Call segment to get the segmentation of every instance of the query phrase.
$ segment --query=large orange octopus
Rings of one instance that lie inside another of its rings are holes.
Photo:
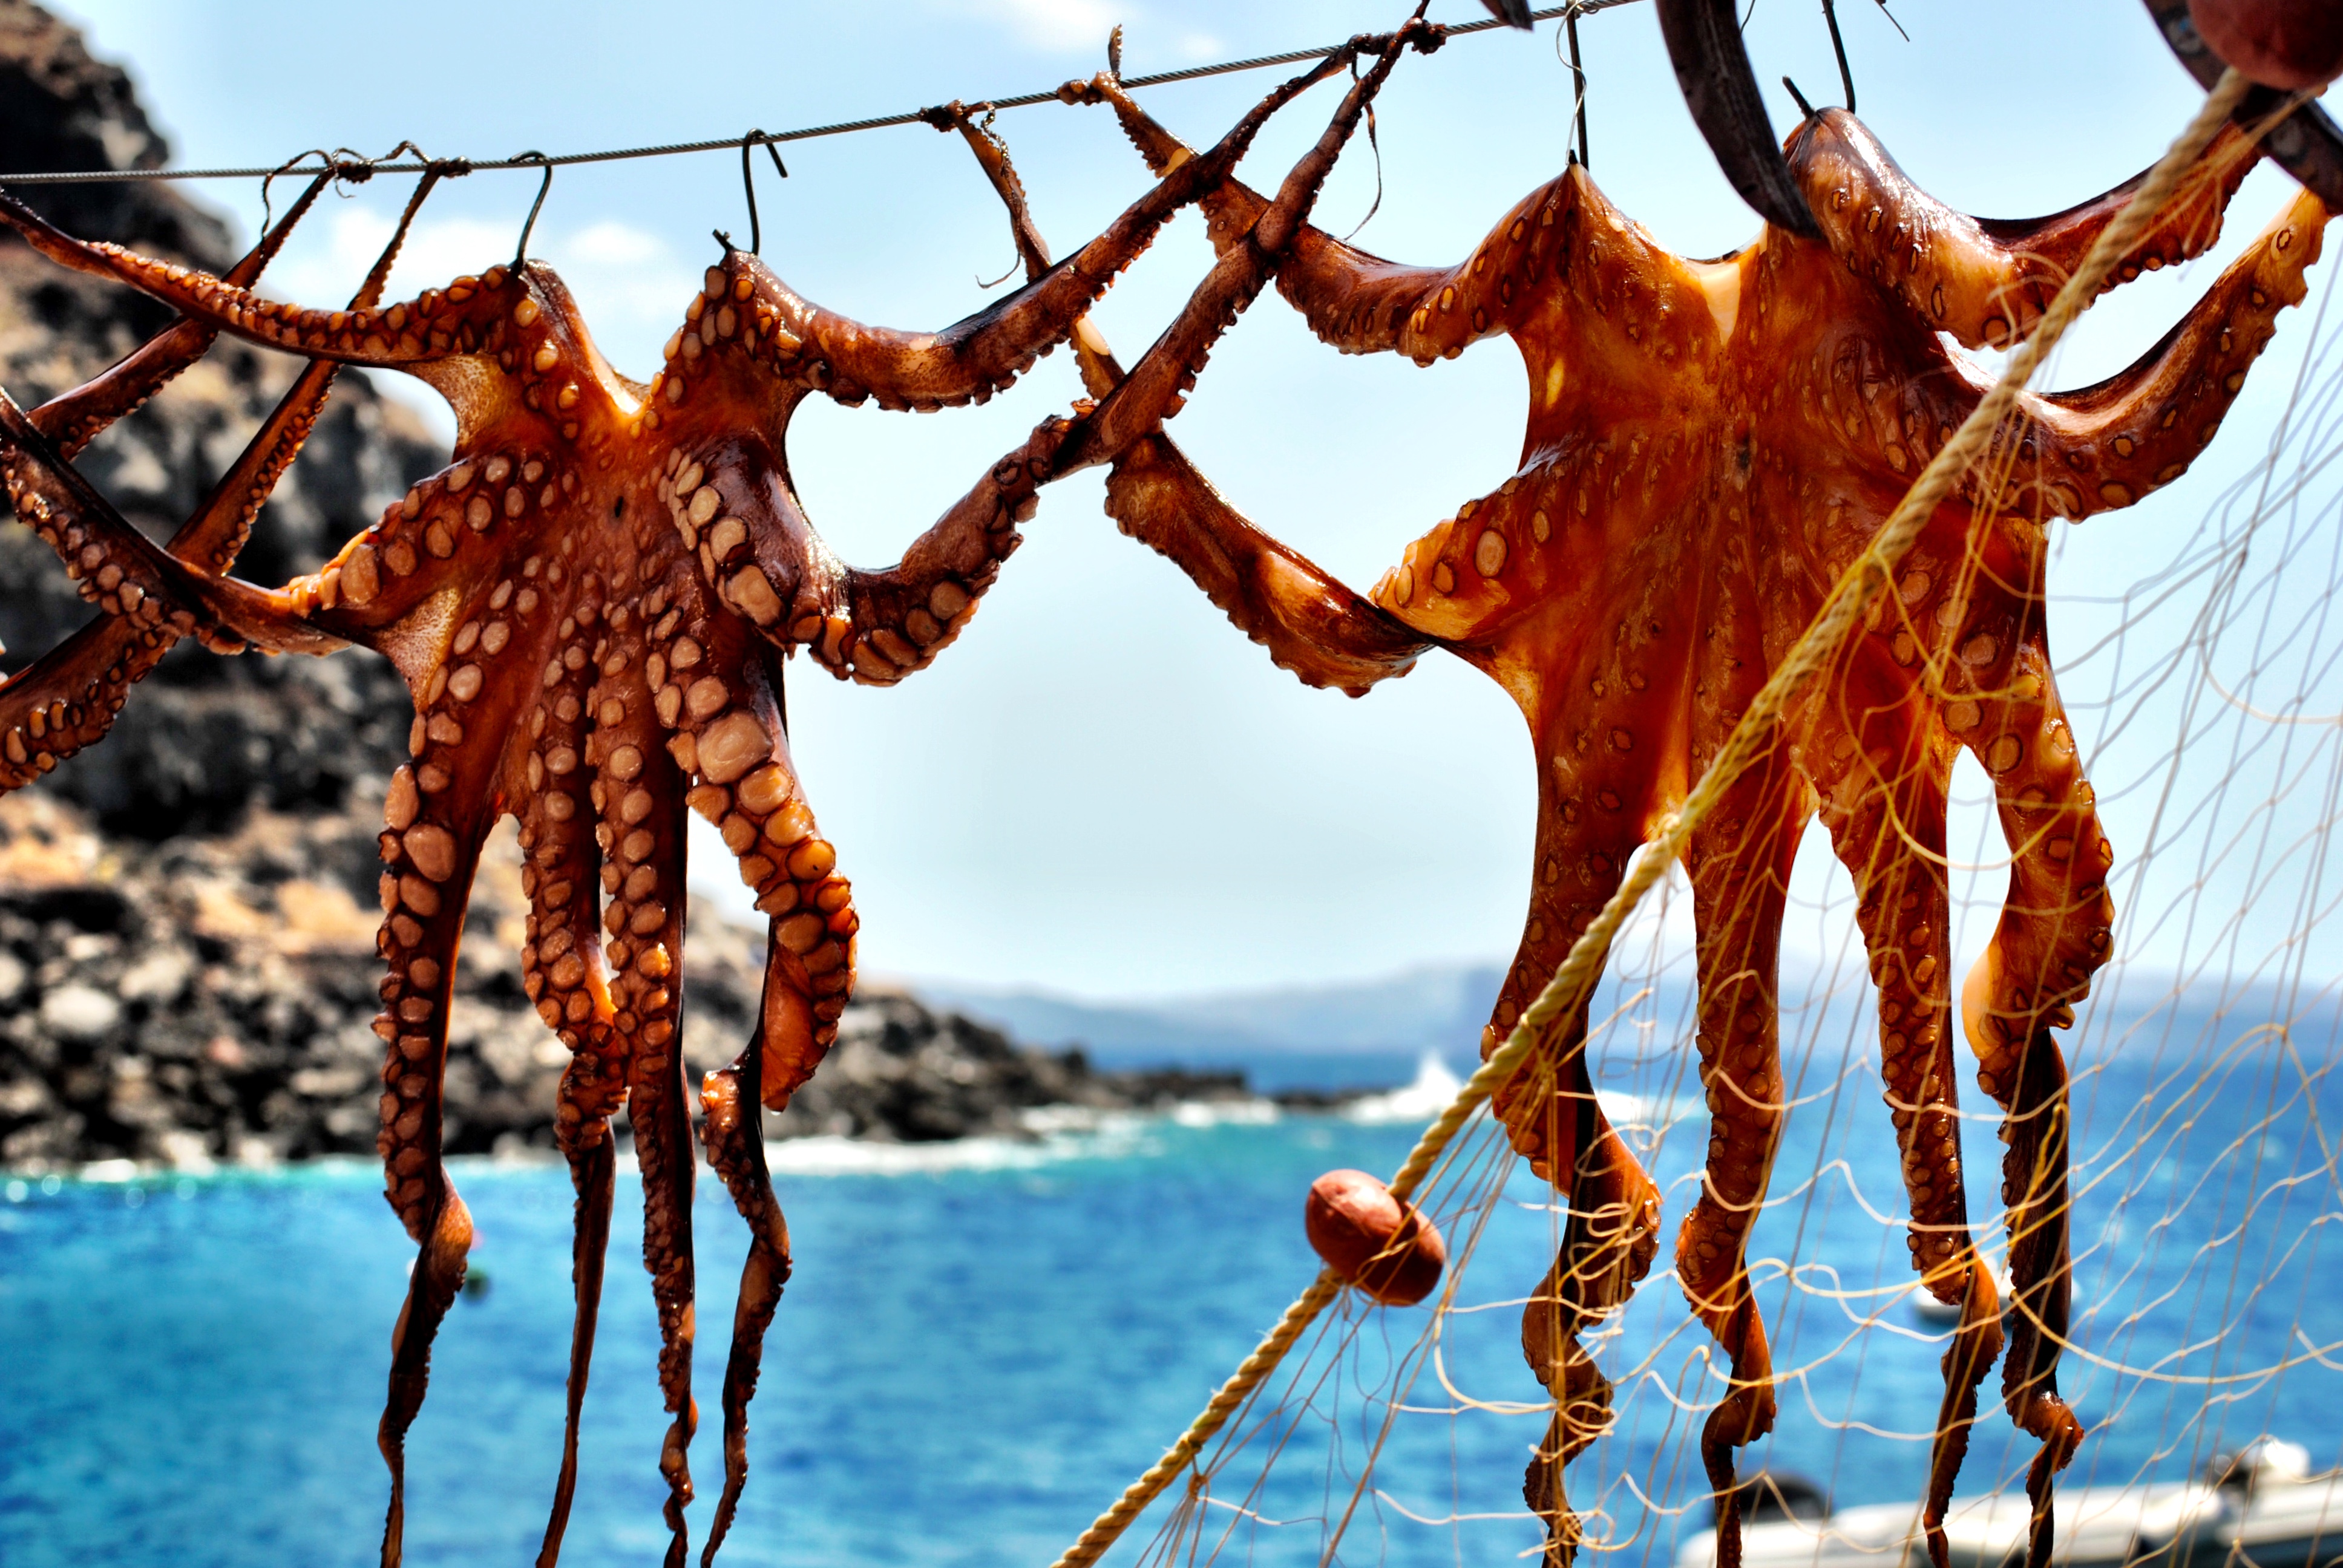
[[[2021,340],[2131,186],[2042,221],[1976,221],[1919,192],[1851,114],[1826,109],[1795,129],[1787,154],[1820,238],[1767,226],[1747,248],[1711,263],[1675,257],[1615,209],[1578,166],[1528,196],[1457,266],[1400,266],[1305,229],[1278,281],[1318,336],[1346,353],[1397,351],[1425,366],[1502,333],[1523,355],[1531,402],[1519,471],[1423,537],[1363,598],[1248,523],[1161,437],[1131,445],[1114,464],[1107,508],[1124,530],[1171,558],[1243,629],[1305,682],[1360,693],[1443,647],[1500,681],[1527,718],[1540,782],[1528,924],[1483,1041],[1484,1054],[1509,1032],[1846,568],[1986,388],[1941,337],[1975,347]],[[1729,1389],[1702,1431],[1703,1462],[1719,1501],[1721,1563],[1738,1562],[1733,1451],[1771,1430],[1776,1412],[1767,1344],[1745,1261],[1783,1122],[1775,962],[1786,879],[1805,823],[1819,815],[1853,880],[1879,1006],[1882,1074],[1911,1208],[1909,1248],[1926,1289],[1963,1312],[1945,1367],[1924,1521],[1934,1561],[1946,1563],[1941,1522],[1976,1413],[1976,1389],[2008,1336],[2003,1394],[2013,1420],[2044,1444],[2030,1474],[2036,1563],[2047,1561],[2051,1479],[2083,1434],[2055,1381],[2068,1312],[2065,1069],[2056,1037],[2110,950],[2112,856],[2056,693],[2043,611],[2046,525],[2123,507],[2180,475],[2209,439],[2319,249],[2326,209],[2299,196],[2164,339],[2125,373],[2082,391],[2030,397],[1901,564],[1894,587],[1689,845],[1697,933],[1699,1070],[1712,1119],[1704,1189],[1677,1236],[1676,1273],[1694,1312],[1731,1359]],[[1579,1542],[1563,1469],[1609,1424],[1611,1389],[1577,1332],[1623,1304],[1654,1254],[1660,1195],[1604,1116],[1587,1075],[1584,1008],[1493,1101],[1514,1146],[1570,1200],[1561,1253],[1523,1314],[1523,1350],[1556,1408],[1524,1487],[1557,1562]],[[1983,1088],[2001,1105],[2013,1304],[2006,1314],[1969,1229],[1959,1156],[1945,842],[1948,775],[1965,748],[1989,774],[2013,864],[1996,932],[1963,988],[1961,1015]],[[2231,132],[2122,266],[2119,279],[2203,251],[2252,157]],[[1186,150],[1104,75],[1067,94],[1111,103],[1154,167],[1176,166]],[[1239,245],[1262,201],[1232,180],[1202,200],[1218,246]]]
[[[687,807],[716,824],[772,926],[757,1036],[701,1090],[706,1152],[751,1230],[724,1384],[726,1482],[702,1560],[721,1542],[746,1474],[746,1412],[790,1257],[754,1107],[781,1108],[830,1046],[853,980],[857,913],[797,779],[783,724],[779,659],[802,648],[840,677],[888,685],[925,666],[964,628],[1048,481],[1103,462],[1160,426],[1212,341],[1272,276],[1343,144],[1405,46],[1436,48],[1441,34],[1415,21],[1393,35],[1363,36],[1266,96],[1213,150],[1167,175],[1091,242],[1004,301],[938,334],[868,327],[800,298],[753,256],[727,246],[649,384],[629,381],[602,359],[558,276],[539,262],[515,262],[377,309],[397,241],[347,312],[273,305],[248,291],[287,225],[224,279],[67,236],[4,196],[0,216],[53,260],[136,286],[182,311],[180,322],[100,379],[27,415],[0,394],[0,473],[19,516],[49,540],[106,615],[0,689],[0,789],[22,786],[106,732],[133,683],[185,634],[221,649],[324,652],[354,642],[388,655],[413,691],[412,763],[397,770],[385,806],[381,1136],[390,1201],[421,1250],[397,1328],[380,1443],[393,1476],[383,1560],[401,1553],[405,1435],[423,1400],[432,1339],[462,1282],[472,1222],[440,1160],[439,1094],[458,942],[481,844],[502,815],[518,816],[530,905],[526,990],[571,1052],[556,1129],[578,1190],[573,1330],[564,1457],[540,1563],[554,1561],[568,1511],[614,1185],[613,1115],[627,1110],[646,1192],[644,1253],[661,1321],[670,1568],[685,1562],[694,1323],[691,1126],[679,1056]],[[886,570],[847,568],[815,536],[790,487],[784,444],[790,415],[810,395],[920,410],[984,400],[1070,336],[1087,366],[1109,363],[1083,313],[1180,207],[1219,185],[1276,108],[1364,55],[1376,56],[1253,228],[1251,244],[1216,264],[1168,332],[1111,397],[1041,424]],[[308,433],[339,364],[403,369],[443,394],[458,417],[455,457],[315,574],[267,591],[225,578],[256,513]],[[311,367],[167,552],[136,534],[69,465],[70,453],[197,358],[220,330],[310,358]],[[955,105],[933,122],[965,132],[1022,225],[1021,199],[997,145]]]

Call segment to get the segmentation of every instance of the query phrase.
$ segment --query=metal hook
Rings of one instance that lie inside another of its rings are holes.
[[[1575,85],[1574,115],[1576,145],[1573,157],[1582,166],[1590,166],[1587,100],[1588,78],[1583,66],[1577,25],[1580,5],[1573,4],[1564,11],[1563,29],[1557,35],[1557,53],[1566,38],[1569,54],[1565,63],[1574,75]]]
[[[780,177],[788,178],[788,172],[779,156],[776,146],[759,127],[746,134],[741,143],[741,153],[744,190],[751,227],[751,255],[761,254],[761,233],[754,185],[752,148],[761,144],[766,148]]]
[[[1856,106],[1856,95],[1850,67],[1835,9],[1835,0],[1822,0],[1822,5],[1842,81],[1847,113],[1855,114]]]
[[[273,221],[272,187],[275,178],[291,172],[304,160],[313,156],[322,160],[317,177],[318,186],[332,176],[332,159],[322,148],[313,148],[296,155],[263,178],[261,190],[263,212],[259,231],[264,238],[269,231]]]
[[[520,233],[512,269],[517,274],[521,270],[526,260],[526,251],[535,224],[548,194],[555,166],[549,158],[540,151],[532,149],[514,156],[510,162],[517,165],[533,162],[542,167],[543,175],[539,189]]]
[[[1366,106],[1365,126],[1376,174],[1376,193],[1369,210],[1353,228],[1342,237],[1345,245],[1366,226],[1379,210],[1384,194],[1383,173],[1379,145],[1375,107],[1371,100]],[[1352,78],[1355,83],[1359,78],[1358,57],[1353,54],[1348,62]]]

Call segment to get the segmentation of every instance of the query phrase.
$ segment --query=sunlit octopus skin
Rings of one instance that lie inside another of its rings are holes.
[[[553,1562],[576,1485],[578,1419],[588,1368],[614,1178],[610,1116],[628,1109],[645,1184],[645,1256],[661,1320],[670,1565],[685,1562],[693,1302],[690,1127],[678,1054],[687,807],[715,821],[771,923],[766,989],[755,1040],[701,1090],[708,1156],[751,1228],[725,1382],[726,1483],[702,1560],[713,1558],[746,1476],[746,1416],[765,1332],[789,1270],[787,1229],[766,1171],[756,1105],[780,1108],[820,1063],[851,988],[858,917],[799,789],[781,719],[779,658],[801,647],[840,676],[885,685],[924,665],[964,627],[1047,481],[1097,464],[1161,425],[1221,330],[1267,285],[1339,152],[1405,45],[1436,47],[1438,32],[1419,25],[1358,41],[1273,91],[1212,151],[1161,181],[1101,236],[1005,302],[940,335],[869,328],[803,301],[752,256],[727,249],[647,387],[622,378],[598,354],[558,276],[539,264],[494,268],[385,310],[308,311],[264,302],[236,285],[64,236],[2,196],[0,216],[61,263],[129,283],[180,308],[191,322],[313,357],[407,370],[446,395],[458,419],[454,465],[417,487],[320,572],[270,591],[212,574],[234,551],[190,564],[143,538],[78,476],[38,422],[0,397],[0,471],[20,516],[59,550],[110,618],[143,638],[196,634],[216,648],[321,651],[357,641],[392,658],[416,698],[410,751],[386,799],[382,1136],[390,1199],[420,1250],[398,1328],[380,1442],[394,1479],[383,1560],[402,1551],[404,1437],[425,1395],[431,1339],[462,1282],[472,1222],[440,1162],[439,1094],[458,936],[482,841],[502,814],[518,817],[530,910],[523,975],[540,1014],[571,1049],[557,1126],[578,1191],[573,1338],[564,1460],[540,1563]],[[1272,112],[1364,53],[1377,54],[1237,257],[1220,261],[1130,378],[1072,420],[1048,418],[888,570],[848,568],[813,534],[789,487],[784,445],[788,417],[810,394],[923,408],[982,400],[1056,343],[1085,331],[1082,313],[1177,208],[1222,180]],[[324,396],[278,408],[224,487],[248,520]],[[225,503],[206,509],[206,540],[218,551]],[[46,729],[48,766],[79,732]],[[49,712],[36,690],[17,712]]]
[[[1788,155],[1823,239],[1773,229],[1722,262],[1686,262],[1664,251],[1574,167],[1518,205],[1459,266],[1403,267],[1306,230],[1278,282],[1321,337],[1346,352],[1399,351],[1425,365],[1503,333],[1522,351],[1532,397],[1520,471],[1421,538],[1364,598],[1239,516],[1165,438],[1133,444],[1116,462],[1107,508],[1122,529],[1170,557],[1284,668],[1356,695],[1443,647],[1498,679],[1528,719],[1540,773],[1535,870],[1526,929],[1483,1042],[1493,1050],[1617,886],[1631,858],[1720,749],[1734,721],[1986,384],[1937,336],[1974,347],[2018,341],[2131,187],[2035,223],[1978,222],[1917,191],[1854,116],[1832,109],[1799,126]],[[2000,921],[1961,1010],[1984,1089],[2001,1105],[2014,1295],[2004,1400],[2043,1447],[2030,1477],[2037,1560],[2049,1547],[2050,1483],[2083,1431],[2056,1391],[2067,1311],[2065,1071],[2056,1038],[2110,950],[2112,855],[2056,695],[2042,610],[2046,522],[2118,508],[2178,477],[2207,442],[2318,252],[2326,210],[2299,196],[2162,342],[2121,376],[2078,392],[2031,397],[1906,558],[1889,597],[1689,846],[1698,938],[1700,1070],[1712,1119],[1704,1185],[1675,1248],[1679,1282],[1731,1361],[1731,1391],[1704,1426],[1702,1457],[1721,1506],[1720,1562],[1738,1562],[1732,1451],[1770,1430],[1775,1414],[1768,1349],[1744,1261],[1784,1117],[1775,987],[1784,890],[1801,829],[1819,814],[1853,879],[1880,1010],[1881,1063],[1912,1211],[1910,1249],[1926,1289],[1964,1310],[1946,1372],[1924,1521],[1935,1561],[1982,1377],[2002,1350],[2002,1306],[1970,1233],[1959,1161],[1943,833],[1950,764],[1966,748],[1991,776],[2014,864]],[[1523,1316],[1523,1352],[1557,1408],[1524,1490],[1557,1562],[1573,1557],[1581,1531],[1563,1493],[1564,1466],[1609,1425],[1611,1390],[1577,1333],[1625,1302],[1655,1251],[1660,1195],[1604,1117],[1587,1078],[1584,1013],[1494,1099],[1513,1145],[1571,1197],[1562,1253]],[[2204,251],[2250,158],[2226,135],[2188,190],[2121,264],[2117,281]],[[1161,168],[1182,147],[1103,75],[1065,95],[1112,102],[1140,150]],[[1260,199],[1233,182],[1203,202],[1219,246],[1244,233]]]

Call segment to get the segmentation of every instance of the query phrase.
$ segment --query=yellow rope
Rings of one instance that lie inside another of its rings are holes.
[[[1679,811],[1664,818],[1628,875],[1509,1033],[1425,1131],[1389,1185],[1396,1197],[1410,1196],[1469,1118],[1589,996],[1619,928],[1682,853],[1693,831],[1756,759],[1805,681],[1838,650],[1847,633],[1890,582],[1894,568],[1989,440],[2047,354],[2098,295],[2107,277],[2177,188],[2251,85],[2230,68],[2122,211],[2107,226],[1990,391],[1921,474],[1867,548],[1838,578],[1820,612],[1752,702]],[[1272,1331],[1220,1389],[1189,1430],[1059,1558],[1052,1568],[1089,1568],[1276,1367],[1311,1322],[1342,1289],[1341,1277],[1328,1269],[1290,1306]]]

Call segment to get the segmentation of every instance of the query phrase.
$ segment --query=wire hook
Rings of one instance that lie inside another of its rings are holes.
[[[1835,14],[1835,0],[1822,0],[1822,5],[1842,81],[1847,112],[1852,115],[1856,109],[1856,96],[1847,56]]]
[[[751,231],[750,254],[760,255],[761,235],[754,183],[752,148],[761,144],[766,148],[780,177],[787,178],[789,174],[775,144],[761,128],[754,128],[744,136],[740,145],[743,183]]]
[[[517,165],[533,162],[544,169],[541,184],[520,233],[512,269],[518,274],[525,264],[527,248],[535,225],[549,191],[555,166],[549,158],[540,151],[533,149],[516,155],[511,161]]]
[[[1587,75],[1583,66],[1577,25],[1580,5],[1574,3],[1564,11],[1563,30],[1557,39],[1558,45],[1566,39],[1569,56],[1566,63],[1575,81],[1574,112],[1576,142],[1574,159],[1582,166],[1591,166],[1588,145]]]
[[[296,155],[263,178],[261,193],[263,211],[259,232],[265,237],[273,224],[272,186],[276,177],[290,173],[306,159],[315,157],[321,161],[316,178],[302,205],[306,206],[333,175],[332,159],[322,148],[313,148]]]
[[[1371,222],[1379,210],[1384,193],[1383,171],[1380,151],[1375,106],[1371,100],[1366,106],[1365,126],[1376,174],[1376,193],[1368,211],[1352,230],[1342,237],[1346,245]],[[1358,60],[1354,53],[1349,62],[1351,77],[1355,82],[1359,79]]]

